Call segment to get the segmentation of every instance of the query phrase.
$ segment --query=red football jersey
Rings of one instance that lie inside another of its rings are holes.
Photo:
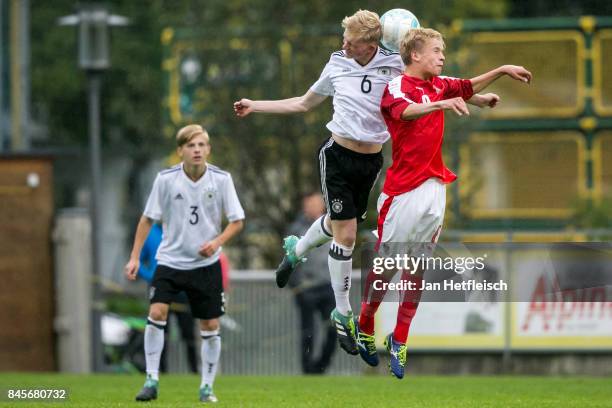
[[[466,100],[472,97],[473,91],[470,80],[460,79],[441,76],[437,76],[427,81],[404,74],[397,77],[390,82],[384,92],[381,102],[381,110],[392,139],[392,155],[393,163],[387,171],[383,192],[390,196],[398,195],[413,190],[429,178],[437,177],[444,183],[451,183],[458,177],[444,165],[442,157],[442,149],[444,126],[444,110],[438,110],[411,120],[401,120],[401,114],[411,103],[427,103],[457,97],[461,97]]]

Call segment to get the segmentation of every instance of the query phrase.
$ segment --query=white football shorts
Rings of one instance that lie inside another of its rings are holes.
[[[439,237],[444,218],[446,201],[446,185],[436,178],[430,178],[415,189],[397,196],[390,197],[384,193],[380,194],[377,204],[378,216],[378,231],[379,243],[382,247],[386,243],[436,243]]]

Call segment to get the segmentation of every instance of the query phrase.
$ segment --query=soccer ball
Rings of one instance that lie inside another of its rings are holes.
[[[399,44],[408,30],[421,27],[417,18],[411,11],[397,8],[396,9],[392,9],[384,13],[381,18],[382,32],[382,36],[381,43],[386,49],[397,52],[399,49]]]

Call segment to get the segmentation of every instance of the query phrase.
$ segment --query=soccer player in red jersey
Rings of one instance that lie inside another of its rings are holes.
[[[445,210],[445,185],[454,181],[457,176],[443,164],[442,149],[444,127],[444,111],[449,110],[460,116],[470,115],[465,100],[480,107],[495,107],[500,97],[492,93],[481,95],[476,94],[504,75],[528,84],[533,76],[523,66],[505,65],[468,80],[441,76],[445,58],[444,53],[445,45],[441,34],[433,29],[422,28],[410,30],[402,41],[400,47],[400,54],[405,66],[404,73],[390,81],[382,96],[381,110],[392,139],[392,155],[393,163],[387,171],[383,191],[378,200],[378,236],[377,251],[381,254],[389,253],[393,243],[415,244],[413,248],[422,247],[421,243],[436,243],[439,237]],[[385,343],[391,355],[390,371],[398,378],[403,378],[406,355],[406,341],[409,329],[420,299],[421,272],[403,271],[402,279],[413,281],[417,290],[406,291],[400,302],[395,330],[387,336]],[[374,341],[374,315],[384,294],[379,291],[373,297],[368,285],[375,279],[381,279],[371,272],[367,279],[358,324],[358,343],[360,354],[369,365],[378,365]]]

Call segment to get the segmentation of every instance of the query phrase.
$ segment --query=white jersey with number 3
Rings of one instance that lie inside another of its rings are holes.
[[[345,51],[333,52],[319,79],[311,86],[310,90],[321,95],[333,96],[333,103],[334,111],[332,120],[327,124],[327,128],[333,133],[346,138],[363,142],[382,144],[388,140],[390,136],[380,110],[380,103],[385,87],[390,80],[402,73],[404,66],[398,53],[391,52],[378,48],[375,55],[369,63],[362,67],[355,59],[345,57]]]
[[[215,166],[207,164],[207,170],[199,180],[193,181],[185,173],[181,164],[158,173],[144,211],[144,217],[163,222],[163,236],[156,258],[158,263],[175,269],[188,270],[210,265],[219,259],[221,248],[210,257],[204,257],[198,253],[202,244],[215,238],[222,232],[222,219],[224,215],[231,222],[244,219],[244,211],[239,201],[230,173],[221,170]]]

